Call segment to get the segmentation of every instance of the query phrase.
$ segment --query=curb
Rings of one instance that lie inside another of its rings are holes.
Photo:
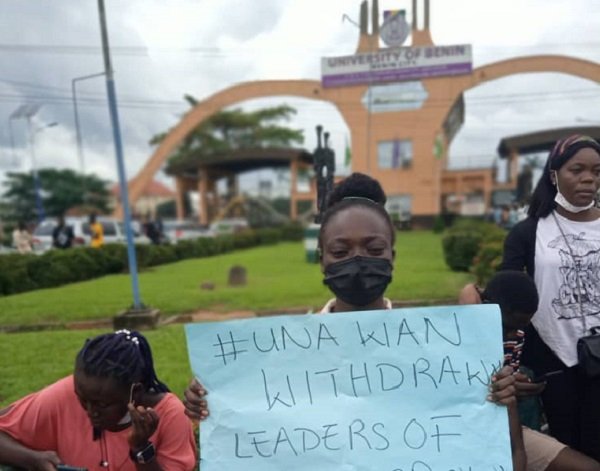
[[[317,312],[305,307],[295,307],[276,310],[272,309],[255,311],[234,311],[221,313],[210,311],[200,311],[164,316],[159,323],[159,327],[173,324],[222,321],[238,319],[266,317],[278,315],[298,315]],[[20,333],[59,330],[79,330],[99,328],[112,330],[113,322],[111,318],[97,320],[48,323],[43,323],[31,325],[12,325],[0,326],[0,333]],[[456,299],[423,300],[412,300],[392,301],[392,307],[399,308],[420,307],[450,305],[456,304]]]

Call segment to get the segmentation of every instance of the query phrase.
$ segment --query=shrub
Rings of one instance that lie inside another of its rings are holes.
[[[281,240],[281,233],[280,229],[274,228],[264,228],[256,231],[259,246],[260,245],[269,245],[277,243]]]
[[[42,288],[52,287],[76,281],[81,281],[108,274],[122,272],[128,268],[127,247],[121,244],[108,244],[99,248],[79,247],[66,250],[52,250],[40,255],[9,254],[0,256],[0,296]],[[279,228],[248,229],[234,234],[180,241],[175,245],[145,245],[141,244],[136,246],[136,257],[138,268],[142,269],[189,258],[205,257],[260,245],[274,244],[282,240],[301,240],[305,234],[301,224],[290,224]]]
[[[492,225],[486,231],[477,254],[474,258],[470,270],[477,278],[477,282],[485,285],[497,270],[501,263],[502,259],[504,241],[507,233],[504,229]]]
[[[256,230],[247,229],[242,231],[238,232],[231,236],[233,244],[236,249],[247,248],[257,245],[259,240]]]
[[[433,232],[437,234],[439,234],[443,232],[445,228],[445,225],[443,217],[441,215],[437,215],[434,220],[433,227]]]
[[[173,246],[169,245],[152,245],[148,247],[150,247],[148,265],[146,266],[154,266],[174,262],[178,260],[177,252]]]
[[[471,267],[471,271],[476,277],[478,284],[485,285],[492,277],[497,270],[502,260],[503,246],[503,241],[489,241],[482,244],[477,254],[474,258],[473,263]]]
[[[69,282],[90,279],[107,274],[105,258],[101,252],[99,255],[93,254],[93,249],[89,248],[74,248],[70,250],[54,250],[48,252],[42,256],[48,255],[52,263],[60,264],[66,269],[68,273],[67,277]]]
[[[33,290],[38,288],[29,275],[28,268],[29,263],[37,256],[33,255],[25,255],[14,253],[0,256],[0,295],[5,295]]]
[[[228,236],[220,236],[212,238],[200,238],[195,240],[196,247],[198,251],[197,257],[202,257],[215,255],[221,253],[221,246],[228,240]]]
[[[150,266],[151,255],[151,251],[152,247],[148,244],[141,244],[136,246],[135,250],[136,254],[137,266],[140,270],[146,268]],[[126,254],[127,266],[129,270],[129,265],[127,256]]]
[[[94,249],[90,248],[86,249],[92,252],[92,257],[97,260],[100,259],[104,260],[106,271],[106,273],[119,273],[124,272],[128,265],[127,258],[127,248],[124,244],[108,244],[103,246],[99,249]]]
[[[489,241],[497,240],[504,237],[505,231],[490,223],[475,219],[459,219],[450,228],[446,230],[442,240],[444,255],[446,263],[453,271],[469,271],[475,257],[479,251],[482,243]]]
[[[73,273],[69,271],[69,267],[65,262],[62,251],[52,250],[31,260],[27,267],[30,279],[40,288],[47,288],[70,282],[74,280]]]
[[[180,259],[193,258],[199,256],[199,248],[194,240],[180,240],[175,246],[175,252],[179,260]]]
[[[292,241],[299,241],[303,240],[304,236],[304,228],[301,223],[295,222],[291,222],[291,223],[284,225],[280,227],[281,235],[281,240]]]

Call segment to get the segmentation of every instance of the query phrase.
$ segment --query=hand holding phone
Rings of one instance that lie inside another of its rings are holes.
[[[57,470],[58,471],[88,471],[88,469],[87,468],[77,467],[72,466],[63,464],[60,464],[56,466]]]

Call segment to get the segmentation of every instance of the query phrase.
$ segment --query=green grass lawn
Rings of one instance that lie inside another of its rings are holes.
[[[62,377],[72,373],[75,357],[86,339],[104,332],[97,330],[78,330],[74,331],[52,331],[11,334],[0,334],[1,355],[0,368],[0,406],[8,404],[28,393],[38,390]],[[183,325],[173,325],[145,333],[152,347],[158,377],[168,385],[172,391],[181,396],[191,377],[191,372],[187,355]]]
[[[331,295],[323,285],[319,265],[306,263],[303,244],[298,242],[255,248],[209,258],[187,260],[157,267],[140,274],[140,289],[143,302],[147,305],[158,308],[165,314],[183,313],[198,310],[210,310],[220,312],[235,310],[273,310],[289,308],[318,309]],[[131,283],[128,275],[113,275],[94,280],[0,298],[0,325],[28,325],[46,322],[64,322],[108,318],[132,304]],[[443,260],[440,236],[430,232],[415,231],[398,233],[394,278],[386,293],[392,300],[435,300],[455,297],[460,287],[472,278],[468,274],[450,272]],[[231,288],[226,285],[228,270],[237,263],[247,268],[248,286]],[[215,282],[217,288],[209,292],[198,287],[205,281]]]

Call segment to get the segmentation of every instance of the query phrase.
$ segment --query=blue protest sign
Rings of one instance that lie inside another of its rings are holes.
[[[298,471],[302,470],[387,471],[507,471],[512,469],[506,408],[487,402],[489,377],[502,365],[501,315],[496,304],[405,309],[318,315],[287,316],[185,325],[192,370],[209,392],[210,416],[201,426],[202,471]]]

